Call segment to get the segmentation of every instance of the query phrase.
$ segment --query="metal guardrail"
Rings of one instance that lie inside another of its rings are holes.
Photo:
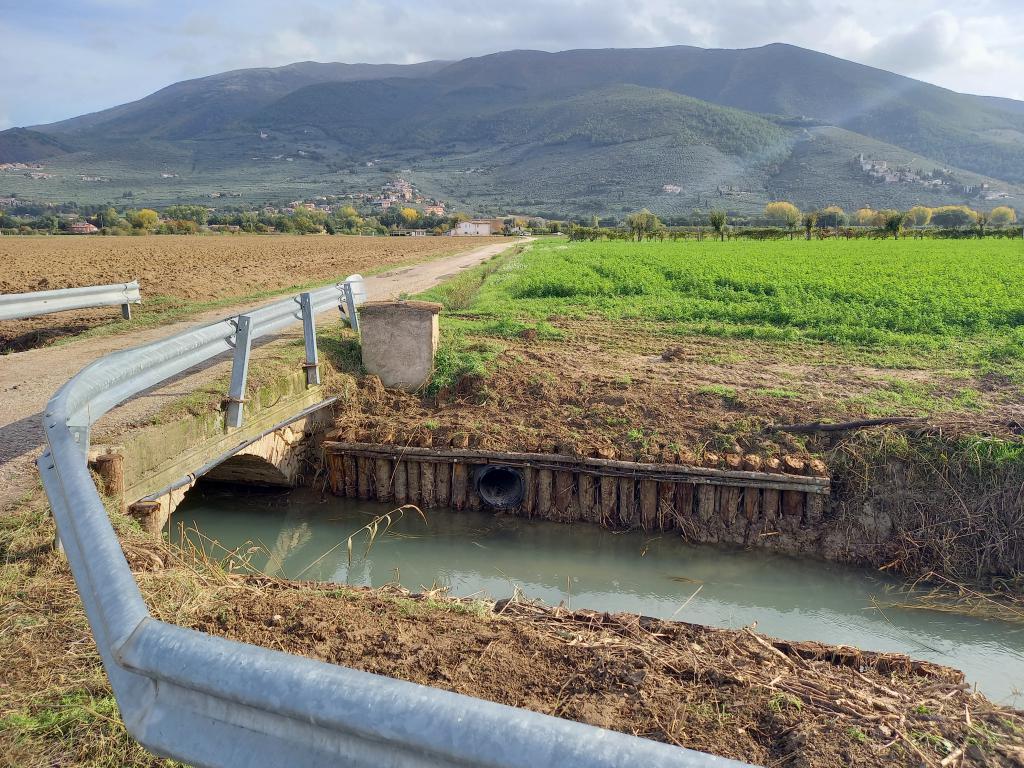
[[[407,768],[451,766],[510,768],[644,766],[736,766],[740,763],[615,732],[221,638],[165,623],[150,616],[86,465],[89,428],[116,404],[174,375],[227,351],[244,347],[238,336],[246,326],[249,342],[353,297],[353,284],[334,286],[268,305],[245,315],[195,329],[131,350],[118,352],[93,362],[61,388],[48,403],[43,418],[49,449],[37,460],[44,487],[106,671],[128,732],[152,752],[199,766],[344,766]],[[344,309],[355,321],[354,300]]]
[[[142,303],[138,281],[127,283],[12,294],[0,294],[0,321],[27,318],[52,313],[79,309],[110,306],[121,306],[124,319],[131,319],[131,305]]]

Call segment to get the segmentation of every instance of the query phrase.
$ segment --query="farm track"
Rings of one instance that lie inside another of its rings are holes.
[[[44,443],[41,415],[47,401],[58,388],[90,362],[106,354],[140,345],[268,303],[272,299],[217,309],[183,321],[117,335],[89,337],[58,346],[34,349],[0,358],[0,514],[35,485],[36,479],[33,463]],[[448,257],[410,266],[399,267],[368,278],[366,282],[370,300],[385,299],[425,290],[523,241],[515,240],[491,244]],[[99,425],[97,435],[114,435],[149,418],[169,402],[194,391],[204,383],[224,374],[231,362],[225,357],[182,375],[133,399],[112,411]],[[264,342],[261,347],[300,335],[298,330],[284,333]]]

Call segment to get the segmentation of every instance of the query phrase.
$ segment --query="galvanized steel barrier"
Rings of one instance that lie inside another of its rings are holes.
[[[515,768],[633,766],[731,766],[736,762],[594,727],[204,634],[156,620],[148,612],[86,465],[90,427],[115,405],[181,372],[322,311],[345,300],[346,314],[356,326],[354,281],[283,300],[243,315],[97,360],[64,385],[48,403],[43,419],[49,449],[37,460],[45,490],[107,674],[129,733],[153,753],[200,766],[322,766],[397,767],[484,766]]]
[[[121,306],[124,319],[131,319],[131,304],[141,304],[139,284],[135,281],[127,283],[12,294],[0,294],[0,320],[22,319],[52,313],[79,309],[110,306]]]

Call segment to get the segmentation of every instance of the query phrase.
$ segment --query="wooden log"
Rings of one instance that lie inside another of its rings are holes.
[[[761,512],[765,520],[770,523],[774,523],[778,520],[781,513],[781,495],[780,491],[773,489],[764,489],[761,494],[762,498]]]
[[[357,461],[356,457],[350,454],[345,454],[341,457],[344,470],[344,495],[350,498],[358,498],[358,474]]]
[[[530,467],[523,469],[524,496],[521,508],[521,513],[527,517],[532,517],[536,514],[537,502],[537,471]]]
[[[598,499],[598,479],[593,475],[582,471],[577,476],[579,495],[580,519],[589,522],[600,522],[601,517]]]
[[[101,489],[104,495],[116,502],[120,512],[124,513],[128,509],[124,496],[125,485],[124,478],[124,454],[109,452],[98,456],[95,461],[95,469],[101,480]]]
[[[618,494],[619,498],[618,521],[621,527],[627,528],[631,528],[639,523],[637,512],[635,496],[636,490],[636,481],[631,477],[620,477],[618,480]]]
[[[422,462],[420,468],[420,489],[423,508],[432,508],[436,507],[435,470],[436,464],[431,462]]]
[[[746,454],[743,458],[742,467],[744,471],[755,472],[761,472],[763,465],[763,460],[758,454]]]
[[[161,535],[162,506],[160,502],[156,501],[137,501],[129,506],[127,512],[129,515],[139,522],[140,526],[147,532],[156,535]]]
[[[694,514],[694,508],[695,486],[691,483],[674,483],[675,491],[675,507],[676,527],[682,530],[686,530],[690,520]]]
[[[372,478],[376,463],[376,460],[365,457],[357,457],[358,473],[358,495],[360,499],[366,500],[371,498],[372,492]]]
[[[478,491],[477,486],[472,476],[468,484],[467,505],[467,509],[474,511],[480,511],[483,507],[483,501]]]
[[[720,492],[720,508],[719,513],[723,521],[727,527],[731,527],[739,514],[740,506],[740,488],[733,486],[722,486]]]
[[[786,455],[783,459],[783,470],[786,474],[799,475],[804,474],[806,467],[806,463],[803,459],[794,456]]]
[[[554,519],[567,523],[573,519],[573,514],[575,486],[573,473],[564,471],[553,472],[554,498]]]
[[[743,489],[743,497],[742,504],[745,518],[749,522],[757,521],[761,506],[761,494],[760,489],[751,486]]]
[[[392,475],[391,462],[386,459],[377,459],[375,462],[374,473],[374,483],[376,494],[376,498],[378,502],[386,502],[391,501],[393,497],[392,486]]]
[[[415,461],[406,461],[407,471],[408,503],[413,504],[418,506],[422,505],[421,478],[421,462]]]
[[[538,479],[537,506],[537,516],[546,519],[551,519],[553,512],[553,474],[551,470],[547,469],[538,469]]]
[[[806,494],[798,491],[782,491],[782,519],[785,530],[796,531],[800,526],[803,515],[805,499]]]
[[[325,456],[328,474],[328,479],[332,494],[339,496],[345,496],[345,479],[343,458],[341,455],[328,452]]]
[[[397,504],[402,505],[408,503],[407,462],[403,461],[399,461],[395,463],[394,472],[394,499]]]
[[[644,531],[658,530],[658,505],[657,482],[650,478],[642,478],[639,483],[639,498],[640,524]]]
[[[435,465],[435,474],[434,478],[435,486],[435,501],[438,506],[445,507],[450,506],[451,496],[452,467],[450,463],[446,462],[442,462]]]
[[[465,464],[460,462],[453,465],[451,506],[456,510],[462,510],[466,507],[468,496],[468,470]]]
[[[697,517],[704,526],[708,527],[715,513],[716,503],[716,486],[710,485],[697,485],[696,490],[697,503],[696,505]]]
[[[752,483],[760,486],[796,489],[828,488],[828,478],[811,477],[779,476],[780,469],[771,470],[771,462],[781,469],[781,464],[777,459],[765,460],[765,473],[742,470],[720,469],[715,466],[719,459],[717,455],[706,453],[705,460],[710,466],[697,466],[674,464],[641,463],[590,457],[568,457],[560,454],[499,452],[486,450],[407,447],[400,452],[409,457],[431,456],[434,460],[443,458],[480,463],[494,462],[508,465],[521,466],[529,463],[558,464],[571,468],[581,464],[590,468],[611,470],[612,474],[625,474],[632,477],[645,473],[670,475],[667,479],[682,481],[703,478],[732,481],[736,486]],[[385,454],[392,456],[398,453],[394,447],[367,443],[330,441],[324,441],[325,449],[343,452]]]
[[[658,482],[657,487],[658,504],[657,521],[658,529],[662,531],[667,531],[672,529],[675,525],[675,484],[668,482]]]
[[[599,490],[600,518],[601,525],[613,527],[617,522],[616,518],[618,503],[618,486],[617,479],[612,476],[601,476],[598,483]]]

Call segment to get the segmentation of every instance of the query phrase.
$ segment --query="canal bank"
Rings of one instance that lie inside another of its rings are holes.
[[[1024,701],[1024,625],[910,608],[914,595],[903,592],[903,581],[883,573],[763,551],[688,544],[673,534],[619,531],[580,521],[568,525],[492,512],[444,509],[395,511],[395,505],[335,498],[307,488],[285,493],[253,493],[237,487],[214,484],[198,486],[175,513],[170,540],[224,559],[234,568],[274,577],[366,587],[396,584],[410,590],[438,589],[454,597],[498,600],[520,595],[545,603],[735,629],[752,626],[760,633],[790,641],[807,641],[898,654],[964,671],[966,682],[997,703],[1020,706]]]

